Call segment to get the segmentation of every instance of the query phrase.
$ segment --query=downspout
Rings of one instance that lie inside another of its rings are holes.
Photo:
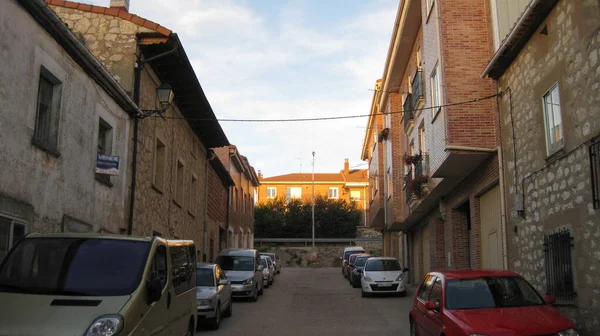
[[[508,261],[507,238],[508,234],[507,227],[505,191],[504,182],[503,156],[502,153],[501,146],[498,146],[498,154],[499,178],[500,196],[501,218],[501,224],[502,234],[501,234],[503,250],[503,265],[505,269],[508,269]]]
[[[137,176],[137,160],[139,124],[140,115],[136,113],[134,116],[134,124],[132,158],[132,177],[130,192],[130,201],[128,223],[128,227],[127,229],[128,235],[132,235],[133,227],[133,217],[134,211]],[[172,53],[176,51],[179,45],[177,41],[172,50],[166,52],[143,60],[137,59],[134,72],[134,85],[133,94],[134,102],[139,108],[140,98],[140,94],[141,76],[144,64]]]
[[[204,216],[203,227],[203,262],[206,262],[207,248],[208,238],[207,234],[208,210],[208,194],[209,172],[208,167],[209,161],[214,159],[214,153],[209,149],[207,153],[205,164],[205,181],[204,204],[204,211],[203,218]]]

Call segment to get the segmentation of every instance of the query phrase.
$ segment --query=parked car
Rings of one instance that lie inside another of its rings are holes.
[[[273,253],[261,253],[261,255],[269,256],[273,262],[274,265],[276,270],[276,274],[279,274],[281,271],[282,266],[283,266],[279,256],[277,254]]]
[[[202,263],[197,265],[196,270],[196,289],[197,311],[197,317],[198,325],[203,324],[207,324],[213,329],[219,329],[222,314],[227,317],[232,316],[233,307],[232,296],[232,289],[231,284],[224,273],[219,266],[215,264]]]
[[[263,284],[264,288],[267,288],[273,283],[275,274],[275,268],[269,256],[261,256],[261,263],[263,267]]]
[[[345,270],[346,264],[347,266],[348,259],[351,254],[358,253],[363,253],[365,252],[363,247],[359,246],[355,246],[351,247],[345,247],[343,253],[339,260],[342,260],[342,273],[346,278],[347,276]]]
[[[349,278],[350,280],[350,284],[351,284],[353,288],[359,288],[361,283],[361,277],[362,269],[363,271],[367,260],[368,259],[373,256],[367,254],[362,254],[357,256],[355,261],[354,262],[354,267]]]
[[[263,268],[260,255],[256,249],[226,249],[221,251],[216,260],[216,264],[218,264],[225,273],[227,278],[231,281],[233,293],[233,297],[245,298],[249,298],[253,301],[257,300],[259,295],[263,295]]]
[[[542,297],[528,282],[516,273],[503,270],[456,270],[458,271],[431,272],[426,275],[417,288],[409,318],[411,335],[475,335],[540,335],[579,336],[573,321],[552,306],[556,299],[552,296]]]
[[[397,294],[403,296],[406,294],[406,280],[404,274],[408,269],[402,269],[397,259],[390,257],[372,257],[367,259],[364,268],[361,272],[361,289],[363,297],[376,293],[389,294]]]
[[[354,268],[355,259],[360,255],[365,254],[363,253],[354,253],[356,254],[352,254],[348,257],[348,261],[347,264],[345,268],[345,273],[346,277],[350,282],[351,275]]]
[[[99,335],[98,330],[113,330],[115,335],[147,334],[151,332],[174,335],[194,334],[196,327],[196,252],[194,242],[186,240],[166,240],[159,237],[138,237],[114,235],[60,233],[56,234],[30,234],[20,240],[10,251],[0,265],[0,335]]]

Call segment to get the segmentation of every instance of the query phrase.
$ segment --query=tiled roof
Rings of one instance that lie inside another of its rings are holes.
[[[361,170],[358,169],[354,170],[350,170],[349,174],[345,176],[347,182],[368,182],[367,170]]]
[[[260,182],[283,182],[281,183],[290,182],[305,182],[312,183],[312,173],[292,173],[290,174],[280,175],[261,179]],[[343,182],[344,180],[342,174],[338,173],[315,173],[314,178],[315,182]]]
[[[70,8],[93,13],[102,14],[118,17],[125,20],[130,21],[135,24],[141,26],[151,29],[165,36],[171,36],[172,31],[154,22],[141,17],[119,8],[111,8],[80,3],[76,2],[60,0],[45,0],[47,4],[61,7]]]

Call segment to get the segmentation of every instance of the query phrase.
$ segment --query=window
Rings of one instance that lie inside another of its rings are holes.
[[[438,277],[433,284],[429,299],[429,301],[432,301],[437,305],[435,306],[439,308],[441,304],[442,289],[442,285],[441,278]]]
[[[112,127],[104,120],[101,117],[99,120],[99,124],[97,140],[97,154],[104,154],[108,155],[112,154]],[[110,184],[110,175],[106,174],[100,174],[96,173],[95,176],[97,180]]]
[[[434,281],[436,277],[429,275],[424,281],[419,290],[418,299],[424,302],[426,300],[428,292]]]
[[[544,240],[546,286],[546,294],[555,295],[560,300],[573,300],[576,296],[574,286],[572,258],[573,238],[568,229],[562,229],[550,234],[545,235]]]
[[[59,80],[55,77],[46,69],[42,67],[40,73],[37,101],[37,109],[34,139],[34,143],[54,152],[57,152],[58,131],[60,103],[61,90],[62,86]]]
[[[167,260],[166,247],[162,245],[157,246],[157,247],[154,255],[150,272],[151,278],[158,277],[161,283],[163,289],[167,282],[168,276]]]
[[[242,187],[241,192],[241,197],[242,195],[241,204],[242,202],[241,207],[242,213],[245,213],[246,208],[246,193],[245,195],[244,190]]]
[[[350,197],[351,201],[360,201],[361,197],[361,191],[357,190],[351,190],[350,193]]]
[[[416,59],[417,71],[421,70],[421,52],[420,47],[419,47],[416,52]]]
[[[155,144],[154,165],[153,170],[154,168],[153,186],[158,190],[162,191],[164,187],[165,166],[166,156],[166,148],[163,142],[158,138],[156,138]]]
[[[172,280],[176,295],[179,295],[190,290],[195,288],[196,281],[195,276],[195,268],[196,262],[192,263],[195,253],[190,254],[190,249],[186,246],[170,246],[172,265]]]
[[[393,195],[393,187],[394,183],[392,174],[391,169],[392,168],[388,168],[386,173],[387,181],[387,194],[388,198],[392,197]]]
[[[431,101],[432,113],[434,117],[435,117],[441,108],[440,107],[442,103],[441,96],[441,88],[440,77],[438,72],[439,68],[439,64],[436,65],[431,75]]]
[[[544,94],[543,99],[543,104],[547,149],[548,155],[552,154],[563,147],[564,141],[562,127],[561,106],[560,104],[559,87],[556,83],[549,91]]]
[[[234,195],[233,210],[235,211],[237,210],[238,198],[238,190],[236,187],[234,190]]]
[[[196,270],[196,286],[207,287],[213,287],[215,286],[216,274],[214,274],[212,269],[210,268],[202,267],[198,267]]]
[[[330,198],[334,198],[335,199],[339,198],[339,188],[335,187],[329,187],[328,193],[328,197]]]
[[[409,155],[411,156],[415,155],[415,151],[414,140],[411,140],[409,147]]]
[[[16,221],[6,217],[0,215],[0,262],[4,259],[11,247],[21,238],[25,235],[26,231],[26,224],[22,222]]]
[[[198,202],[197,196],[198,188],[198,179],[196,175],[192,174],[191,178],[190,191],[190,200],[188,205],[190,213],[195,214],[196,214],[196,205]]]
[[[175,199],[174,199],[179,205],[183,205],[184,189],[184,163],[180,160],[182,159],[178,159],[176,165],[176,182]]]
[[[276,197],[276,187],[267,187],[266,193],[267,195],[267,199],[272,199]]]
[[[301,194],[302,190],[301,187],[287,187],[286,190],[286,201],[289,201],[294,198],[301,198]]]

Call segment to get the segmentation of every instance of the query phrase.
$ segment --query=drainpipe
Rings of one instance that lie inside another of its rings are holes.
[[[507,224],[505,191],[504,184],[504,180],[503,157],[501,147],[502,146],[498,146],[499,176],[500,197],[501,217],[501,222],[502,236],[501,234],[503,249],[503,265],[505,269],[508,269],[508,262],[507,239],[508,234],[507,228]]]
[[[204,216],[203,227],[203,261],[206,262],[208,237],[207,235],[208,209],[208,193],[209,173],[208,166],[210,161],[214,159],[215,155],[213,151],[209,149],[207,153],[205,164],[205,182],[204,205],[204,211],[203,218]]]
[[[134,121],[133,147],[132,152],[132,177],[130,193],[130,200],[127,235],[132,235],[133,227],[133,218],[135,201],[135,197],[137,178],[137,162],[139,123],[140,114],[134,114]],[[176,43],[173,48],[173,49],[163,53],[144,60],[138,59],[136,62],[134,74],[134,78],[133,99],[135,104],[139,107],[140,99],[140,94],[141,76],[144,64],[170,54],[176,51],[179,45]]]

